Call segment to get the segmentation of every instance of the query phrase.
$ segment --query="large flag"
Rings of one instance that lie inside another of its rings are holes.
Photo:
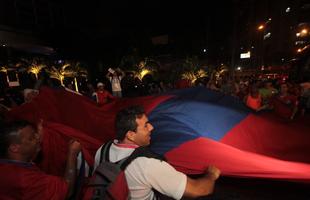
[[[168,100],[157,106],[150,114],[150,120],[153,124],[155,128],[153,134],[152,149],[159,153],[165,154],[171,164],[181,171],[188,173],[203,173],[208,164],[212,164],[220,168],[224,175],[239,177],[254,177],[309,182],[310,158],[310,134],[309,117],[291,122],[282,119],[269,113],[263,113],[257,114],[250,111],[238,100],[233,97],[227,96],[220,93],[207,90],[203,88],[191,88],[174,92],[175,97]]]
[[[220,168],[223,175],[238,177],[252,177],[306,182],[310,182],[310,126],[305,122],[310,118],[305,118],[290,122],[284,121],[269,113],[256,114],[245,108],[241,102],[234,98],[202,88],[190,88],[173,92],[168,95],[151,96],[128,99],[121,99],[101,107],[97,107],[95,103],[83,97],[61,90],[55,90],[44,88],[40,91],[40,95],[31,102],[12,110],[8,115],[8,119],[25,119],[35,122],[44,119],[43,156],[40,165],[44,171],[52,174],[61,175],[65,166],[66,144],[71,137],[81,141],[83,148],[83,153],[87,162],[91,165],[96,149],[103,143],[113,138],[115,133],[114,121],[117,111],[130,105],[141,105],[145,108],[151,122],[155,128],[152,134],[152,149],[156,152],[165,155],[170,163],[179,170],[188,174],[199,174],[204,172],[207,166],[211,164]]]

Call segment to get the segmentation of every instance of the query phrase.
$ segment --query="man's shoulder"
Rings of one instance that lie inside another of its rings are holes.
[[[141,172],[144,171],[150,172],[155,170],[157,171],[168,166],[170,167],[170,164],[169,164],[165,161],[155,158],[152,158],[143,156],[139,156],[132,160],[126,169],[128,168],[129,170],[132,169],[137,169],[137,168],[141,169]]]
[[[137,156],[132,162],[148,163],[149,164],[162,164],[160,163],[164,162],[166,163],[167,162],[163,160],[155,157],[149,157],[142,155],[141,156]]]

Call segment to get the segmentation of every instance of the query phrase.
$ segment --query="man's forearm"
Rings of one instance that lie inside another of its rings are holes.
[[[69,151],[68,154],[66,168],[64,178],[68,184],[68,192],[67,197],[70,197],[72,195],[75,182],[76,176],[76,165],[77,157],[76,153],[73,153]]]
[[[196,179],[192,179],[188,177],[187,178],[187,182],[184,194],[185,197],[197,198],[197,197],[209,195],[213,192],[215,183],[215,181],[219,178],[220,174],[220,170],[217,168],[213,166],[209,166],[207,172],[203,177]]]
[[[187,178],[187,186],[184,195],[185,197],[196,198],[198,197],[210,195],[213,192],[216,179],[210,176],[211,175],[206,175],[206,176],[196,179],[192,179],[188,177]]]

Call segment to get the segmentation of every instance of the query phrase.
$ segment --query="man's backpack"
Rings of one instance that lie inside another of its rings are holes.
[[[111,146],[113,142],[111,141],[105,144],[101,149],[100,164],[95,171],[87,187],[86,192],[84,199],[101,200],[124,200],[128,199],[129,193],[128,185],[127,184],[124,171],[129,164],[137,157],[146,157],[159,159],[164,161],[164,158],[152,152],[146,147],[139,147],[135,149],[133,153],[129,156],[115,163],[111,163],[109,157],[109,151]]]

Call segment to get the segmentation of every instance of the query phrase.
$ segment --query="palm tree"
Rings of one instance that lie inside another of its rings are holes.
[[[137,64],[135,65],[137,66],[136,73],[135,73],[137,78],[138,77],[141,81],[145,75],[149,74],[153,75],[157,72],[160,67],[160,66],[157,61],[151,58],[147,57],[146,57]]]
[[[62,86],[64,86],[64,85],[63,81],[66,76],[68,77],[72,77],[74,73],[74,72],[75,71],[71,70],[66,69],[71,65],[69,64],[65,64],[60,67],[61,68],[55,68],[57,67],[53,66],[49,69],[46,71],[50,74],[50,78],[53,78],[59,80]]]
[[[181,74],[181,78],[184,79],[190,80],[193,84],[197,79],[207,77],[207,72],[203,69],[201,68],[197,57],[195,56],[191,57],[187,57],[182,66],[180,70]]]
[[[220,67],[219,65],[219,67],[215,69],[214,74],[216,78],[217,79],[218,79],[225,74],[228,73],[229,69],[228,67],[223,64],[222,63]]]
[[[41,64],[38,65],[34,64],[30,66],[29,67],[27,70],[28,73],[33,73],[35,76],[36,80],[38,80],[38,75],[42,69],[46,67],[45,65]]]
[[[5,66],[1,66],[0,68],[0,72],[8,73],[7,72],[7,67]]]
[[[207,77],[207,73],[206,71],[202,69],[198,69],[197,71],[188,71],[183,73],[182,76],[183,79],[191,80],[192,84],[193,83],[198,79],[202,78]]]
[[[50,78],[54,78],[59,80],[60,81],[62,86],[64,86],[64,84],[63,82],[65,77],[72,77],[74,78],[76,91],[78,92],[77,76],[78,77],[86,77],[87,75],[87,70],[86,70],[80,66],[80,63],[73,64],[67,63],[58,68],[57,68],[54,66],[51,67],[51,69],[47,70],[50,75]]]
[[[9,83],[8,74],[7,76],[8,67],[6,66],[1,66],[0,68],[0,72],[1,72],[5,73],[7,80]]]
[[[77,80],[78,77],[87,77],[88,73],[87,70],[82,67],[81,66],[79,62],[69,68],[75,72],[72,75],[74,78],[75,87],[77,92],[79,92]]]

